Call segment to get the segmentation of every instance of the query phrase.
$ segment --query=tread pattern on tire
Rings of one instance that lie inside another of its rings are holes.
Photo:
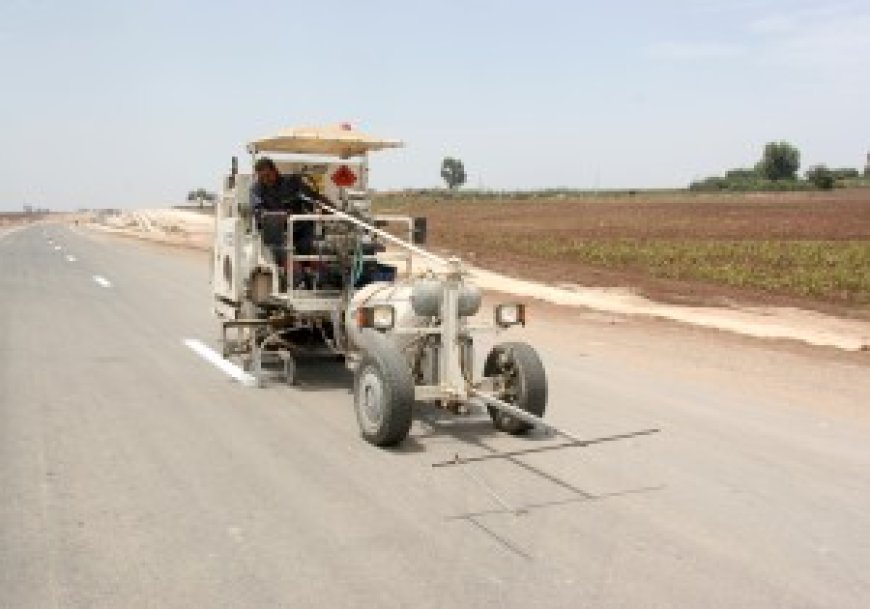
[[[380,447],[394,446],[406,438],[411,428],[414,397],[414,383],[407,361],[394,345],[375,330],[364,330],[360,336],[360,343],[364,350],[364,354],[355,372],[354,385],[354,404],[363,437],[369,442]],[[360,419],[359,386],[363,372],[372,367],[378,372],[383,383],[385,405],[384,419],[378,430],[374,433],[367,432]]]

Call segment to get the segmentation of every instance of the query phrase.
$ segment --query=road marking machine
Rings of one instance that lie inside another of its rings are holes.
[[[372,137],[343,124],[337,127],[292,129],[251,142],[247,148],[254,161],[268,154],[282,174],[300,175],[320,198],[309,202],[312,213],[268,212],[255,216],[250,205],[254,176],[240,173],[236,157],[215,205],[215,235],[211,269],[215,312],[222,321],[223,357],[237,357],[259,381],[277,376],[293,384],[298,356],[342,358],[354,372],[354,406],[361,433],[368,442],[381,447],[399,444],[410,432],[414,402],[427,401],[458,414],[486,406],[496,429],[519,435],[536,426],[568,438],[569,442],[556,447],[582,446],[657,432],[649,430],[587,441],[542,420],[547,404],[547,378],[536,349],[522,341],[497,343],[488,354],[479,375],[474,368],[475,334],[526,324],[525,304],[513,302],[496,305],[489,324],[475,322],[483,297],[458,257],[443,258],[424,249],[427,229],[425,218],[374,214],[368,182],[368,154],[403,145],[398,141]],[[293,242],[299,222],[313,226],[313,240],[303,249]],[[431,263],[424,272],[415,272],[417,259]],[[456,465],[471,461],[458,458],[436,465]],[[523,452],[488,455],[494,458]]]

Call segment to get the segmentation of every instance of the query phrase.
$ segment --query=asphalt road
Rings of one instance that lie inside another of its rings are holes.
[[[0,236],[0,607],[14,609],[54,607],[724,607],[867,607],[870,593],[870,358],[745,339],[669,324],[534,305],[530,328],[519,333],[540,348],[551,380],[550,420],[589,437],[660,426],[660,435],[582,449],[571,449],[438,470],[430,464],[454,456],[547,445],[549,438],[514,439],[495,433],[485,417],[454,418],[421,408],[409,439],[399,451],[376,450],[359,439],[351,404],[350,375],[336,364],[303,363],[300,387],[251,388],[238,383],[184,345],[185,338],[216,346],[217,324],[210,312],[207,256],[58,225],[34,226]]]

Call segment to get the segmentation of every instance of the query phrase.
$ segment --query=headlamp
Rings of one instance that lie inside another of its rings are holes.
[[[357,309],[356,316],[357,325],[361,328],[374,328],[380,330],[387,330],[393,328],[395,321],[395,313],[394,308],[390,305],[377,305],[369,307],[362,307]]]
[[[503,327],[507,327],[515,325],[521,325],[525,326],[526,317],[524,304],[513,303],[511,304],[501,304],[496,306],[495,311],[495,321],[498,326]]]

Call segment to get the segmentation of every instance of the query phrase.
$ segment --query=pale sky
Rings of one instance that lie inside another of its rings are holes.
[[[550,187],[602,188],[686,186],[692,179],[755,163],[765,142],[784,138],[800,148],[803,164],[862,167],[870,145],[870,2],[700,0],[696,2],[609,2],[453,0],[434,2],[388,1],[251,1],[0,0],[0,209],[20,209],[24,203],[54,208],[163,206],[179,203],[191,188],[217,189],[233,154],[243,155],[246,141],[287,126],[350,122],[364,131],[405,140],[408,148],[381,153],[372,159],[372,187],[381,188],[438,186],[441,157],[451,154],[464,160],[472,187],[519,189]]]

